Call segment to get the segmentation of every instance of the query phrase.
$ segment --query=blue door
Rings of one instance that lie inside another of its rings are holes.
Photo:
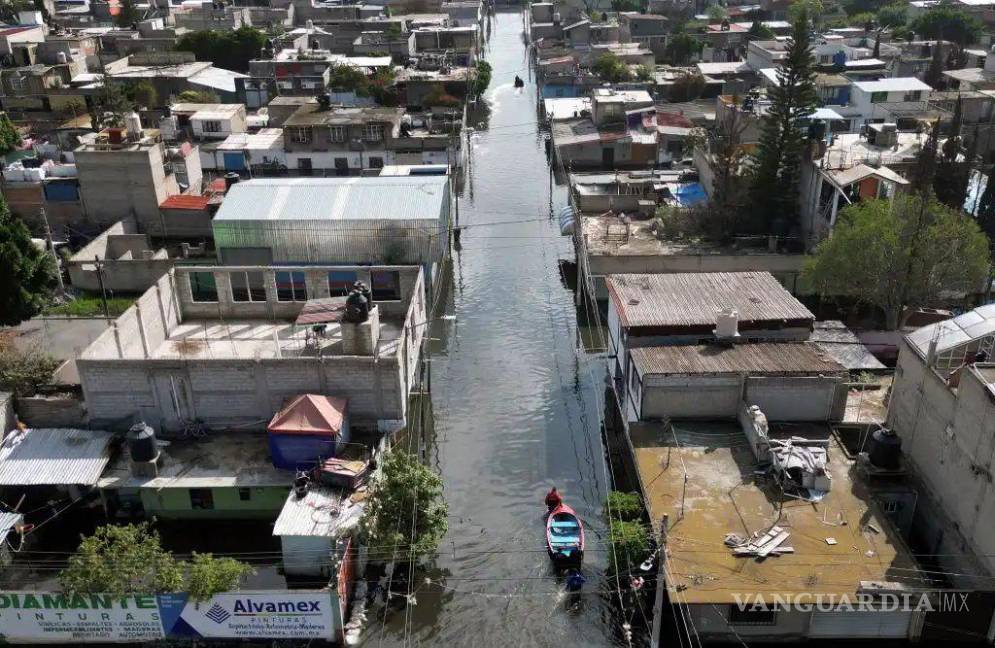
[[[241,171],[246,169],[244,154],[241,152],[226,153],[224,155],[224,169],[231,171]]]

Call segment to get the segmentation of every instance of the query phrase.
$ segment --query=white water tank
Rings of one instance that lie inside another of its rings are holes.
[[[728,308],[719,311],[716,316],[716,325],[715,334],[717,338],[724,339],[736,338],[739,337],[738,328],[738,311],[732,308]]]
[[[65,52],[58,52],[56,56],[58,65],[59,64],[65,64],[68,62],[68,58]]]
[[[125,124],[129,140],[136,141],[142,138],[143,132],[141,119],[137,112],[134,111],[125,116]]]
[[[314,24],[313,20],[309,19],[306,22],[306,30],[308,34],[312,33],[314,30]]]

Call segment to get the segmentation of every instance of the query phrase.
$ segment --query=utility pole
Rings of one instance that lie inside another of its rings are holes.
[[[103,262],[98,255],[95,255],[95,265],[99,287],[100,288],[102,303],[102,307],[105,319],[110,319],[109,314],[106,291],[104,283],[102,271],[103,271]]]
[[[41,206],[40,213],[44,226],[47,245],[55,264],[58,287],[58,296],[61,298],[65,296],[65,287],[62,276],[62,270],[60,260],[54,246],[50,227],[45,208]]]

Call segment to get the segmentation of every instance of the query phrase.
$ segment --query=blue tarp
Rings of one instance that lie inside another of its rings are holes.
[[[703,188],[699,182],[679,185],[675,193],[675,198],[682,207],[689,207],[698,204],[707,200],[707,196]]]

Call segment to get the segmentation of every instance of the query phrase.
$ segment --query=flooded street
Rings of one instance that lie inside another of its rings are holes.
[[[598,409],[605,365],[597,358],[579,353],[573,294],[561,282],[557,262],[574,258],[570,238],[561,236],[549,208],[559,209],[566,201],[566,188],[550,185],[549,167],[536,114],[536,88],[529,73],[520,13],[511,11],[494,15],[484,56],[493,67],[493,78],[487,94],[488,114],[475,121],[468,175],[460,200],[461,240],[454,255],[453,286],[446,311],[456,317],[432,332],[436,340],[430,362],[434,426],[425,449],[427,460],[443,476],[450,515],[449,531],[432,566],[415,584],[417,605],[393,607],[384,621],[381,608],[371,615],[363,639],[363,645],[488,646],[606,646],[621,641],[613,628],[613,610],[601,592],[606,553],[600,513],[608,471],[603,458]],[[553,484],[588,525],[584,594],[579,603],[567,602],[562,577],[555,576],[544,547],[543,497]],[[516,73],[527,81],[524,89],[513,88]]]

